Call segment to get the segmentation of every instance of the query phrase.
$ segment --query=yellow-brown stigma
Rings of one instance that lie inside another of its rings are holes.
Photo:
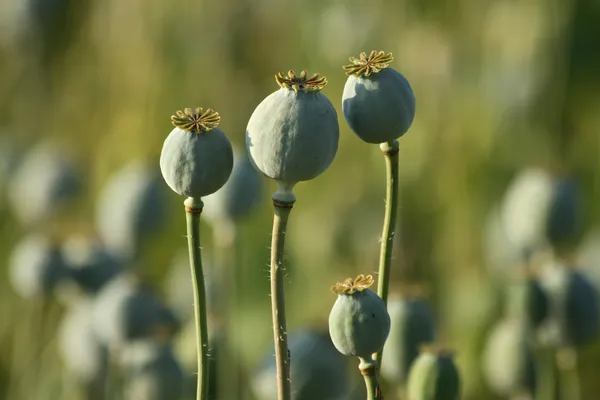
[[[319,91],[323,89],[327,83],[326,77],[320,77],[318,73],[308,77],[308,70],[303,70],[299,76],[296,75],[295,71],[291,70],[287,72],[287,76],[280,72],[274,76],[278,85],[282,88],[291,89],[298,93],[299,91],[306,92],[310,92]]]
[[[171,116],[171,121],[173,125],[186,131],[199,133],[210,131],[218,126],[221,118],[219,114],[210,108],[205,111],[200,107],[193,110],[187,107],[184,111],[179,110],[175,114]]]
[[[331,289],[333,293],[340,294],[353,294],[356,292],[361,292],[366,289],[373,285],[374,281],[373,277],[370,275],[366,275],[360,274],[354,279],[348,278],[342,283],[336,283]]]
[[[394,60],[391,53],[386,53],[383,51],[376,52],[374,49],[368,56],[363,51],[358,58],[352,57],[349,58],[350,64],[343,67],[347,76],[351,75],[368,77],[372,74],[380,72],[381,70],[389,67],[389,63]]]

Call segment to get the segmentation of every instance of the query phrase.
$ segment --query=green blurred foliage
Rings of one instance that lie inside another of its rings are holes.
[[[287,248],[289,329],[325,321],[335,298],[328,288],[337,281],[359,273],[376,272],[384,197],[384,162],[378,147],[364,144],[347,128],[341,113],[341,94],[345,79],[341,65],[360,52],[379,48],[394,54],[393,66],[410,79],[417,101],[417,114],[412,129],[401,139],[399,233],[395,249],[393,283],[423,281],[431,286],[442,342],[457,350],[457,361],[463,377],[463,399],[493,399],[481,379],[480,354],[486,333],[501,311],[499,291],[483,263],[482,236],[486,214],[497,203],[512,175],[525,165],[538,164],[569,171],[581,182],[585,197],[586,230],[598,223],[600,194],[599,135],[600,119],[598,42],[600,10],[592,0],[550,0],[420,1],[406,0],[277,2],[272,0],[174,1],[86,1],[71,10],[65,23],[43,32],[43,39],[12,37],[13,28],[32,27],[18,22],[22,12],[13,0],[0,1],[2,37],[0,44],[0,119],[2,134],[24,151],[45,137],[60,140],[79,161],[86,180],[85,194],[53,225],[39,228],[52,232],[92,231],[94,200],[111,172],[135,157],[157,161],[163,141],[172,128],[168,117],[179,108],[200,106],[213,108],[222,115],[221,127],[235,145],[243,149],[245,126],[256,104],[277,88],[272,75],[279,71],[308,69],[326,76],[329,82],[323,93],[337,106],[341,130],[340,150],[331,168],[316,180],[297,186],[297,203],[291,215]],[[0,398],[21,399],[71,398],[53,344],[60,307],[54,304],[30,304],[18,298],[9,287],[5,268],[12,246],[24,233],[6,208],[2,192],[0,224]],[[275,184],[268,184],[262,207],[240,227],[242,253],[237,286],[244,305],[236,318],[238,329],[248,332],[237,345],[248,368],[254,365],[272,341],[267,269],[272,218],[269,198]],[[160,288],[172,256],[186,244],[182,199],[167,190],[171,209],[168,227],[149,245],[142,262],[144,273]],[[584,351],[581,360],[584,399],[592,399],[600,389],[596,376],[600,354],[597,344]],[[212,246],[210,226],[203,226],[203,244],[210,259]]]

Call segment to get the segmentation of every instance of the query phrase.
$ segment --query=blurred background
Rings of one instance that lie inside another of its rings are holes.
[[[244,160],[245,126],[256,105],[277,88],[274,73],[305,69],[328,77],[324,93],[336,107],[340,124],[340,146],[334,163],[320,178],[298,185],[286,243],[288,329],[300,336],[297,354],[320,343],[328,349],[327,316],[336,296],[328,290],[334,283],[359,273],[376,274],[385,197],[385,163],[378,146],[364,144],[348,129],[341,112],[341,96],[346,77],[341,66],[362,51],[383,50],[394,54],[393,67],[408,77],[418,103],[413,127],[400,141],[400,205],[392,274],[392,292],[402,298],[415,284],[424,289],[435,322],[437,342],[454,350],[461,377],[461,399],[470,400],[513,398],[522,389],[494,383],[487,370],[512,371],[514,360],[481,359],[495,325],[511,317],[505,292],[512,283],[535,276],[529,263],[560,263],[592,285],[591,294],[577,310],[593,325],[583,339],[569,341],[577,356],[581,399],[594,399],[600,390],[597,327],[596,285],[600,283],[600,77],[600,9],[594,0],[420,0],[326,1],[282,2],[272,0],[170,1],[146,0],[0,0],[0,399],[193,399],[195,355],[183,201],[164,184],[157,164],[163,141],[171,130],[170,115],[185,107],[210,107],[222,114],[221,127],[237,149],[235,183],[205,206],[202,234],[214,355],[236,366],[215,375],[215,381],[240,390],[217,398],[270,399],[267,387],[275,382],[268,365],[273,356],[268,273],[274,183],[257,176]],[[349,366],[342,387],[364,399],[355,360],[341,360]],[[386,398],[396,399],[393,379],[385,381]],[[553,210],[560,214],[553,228],[545,227]]]

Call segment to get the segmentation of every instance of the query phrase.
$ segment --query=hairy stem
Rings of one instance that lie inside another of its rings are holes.
[[[386,205],[381,244],[379,264],[378,285],[377,293],[387,306],[388,295],[393,244],[396,230],[397,211],[398,205],[398,159],[399,145],[397,139],[391,142],[383,143],[380,147],[384,154],[386,162]],[[381,368],[382,357],[383,349],[374,356],[379,369]]]
[[[377,379],[377,363],[373,360],[369,360],[361,359],[360,363],[359,368],[364,379],[366,387],[367,393],[367,400],[383,400],[383,395]]]
[[[294,202],[283,202],[274,199],[274,217],[271,250],[270,280],[271,284],[271,296],[274,338],[277,373],[278,400],[291,400],[291,389],[288,348],[287,343],[287,333],[285,307],[284,286],[284,247],[287,223],[289,214]]]
[[[206,316],[206,299],[204,277],[201,258],[200,237],[200,215],[202,211],[203,205],[202,201],[198,198],[189,197],[184,203],[186,212],[188,244],[190,261],[194,300],[194,306],[197,346],[198,368],[197,395],[197,400],[208,400],[208,379],[209,355],[208,336]]]

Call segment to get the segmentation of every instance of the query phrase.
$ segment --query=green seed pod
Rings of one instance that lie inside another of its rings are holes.
[[[411,400],[457,400],[459,397],[460,385],[460,380],[458,371],[454,363],[452,354],[446,351],[432,348],[426,348],[414,362],[409,373],[408,384],[408,398]]]
[[[279,186],[279,192],[285,194],[280,200],[293,200],[292,188],[299,182],[313,179],[325,171],[332,162],[337,151],[339,138],[339,128],[335,109],[329,100],[320,92],[327,82],[325,78],[315,74],[309,78],[305,69],[300,76],[296,76],[294,71],[289,71],[287,77],[280,73],[274,77],[281,88],[267,97],[257,106],[248,123],[246,134],[246,145],[249,156],[255,168],[268,177],[277,181]]]
[[[200,107],[193,110],[186,107],[185,111],[179,111],[171,117],[172,122],[175,127],[164,142],[160,159],[160,167],[165,181],[172,190],[183,196],[199,198],[214,193],[225,184],[231,173],[233,166],[233,156],[231,144],[223,132],[218,127],[220,116],[210,108],[205,111]]]
[[[488,338],[484,349],[482,363],[484,376],[491,389],[499,395],[509,397],[526,392],[533,393],[535,386],[535,371],[532,350],[529,343],[526,322],[518,318],[511,318],[499,322],[493,329]]]
[[[391,331],[384,350],[384,357],[386,362],[382,364],[381,373],[386,380],[397,382],[405,382],[411,365],[418,355],[422,345],[432,343],[435,339],[435,332],[434,319],[428,301],[423,297],[410,297],[405,299],[392,300],[388,302],[388,310],[391,320]]]
[[[356,356],[370,361],[372,354],[382,349],[389,334],[391,322],[384,302],[379,296],[368,288],[373,284],[372,276],[359,275],[355,280],[349,278],[343,283],[339,283],[332,287],[332,291],[339,295],[329,315],[329,329],[332,341],[339,352],[347,356]]]
[[[346,120],[350,127],[359,138],[368,143],[380,143],[389,142],[397,139],[407,132],[413,121],[415,114],[415,98],[410,84],[402,74],[388,66],[393,59],[391,52],[386,54],[382,51],[378,52],[372,51],[368,56],[363,52],[358,59],[351,56],[350,60],[351,64],[344,67],[348,76],[343,93],[343,112]]]

